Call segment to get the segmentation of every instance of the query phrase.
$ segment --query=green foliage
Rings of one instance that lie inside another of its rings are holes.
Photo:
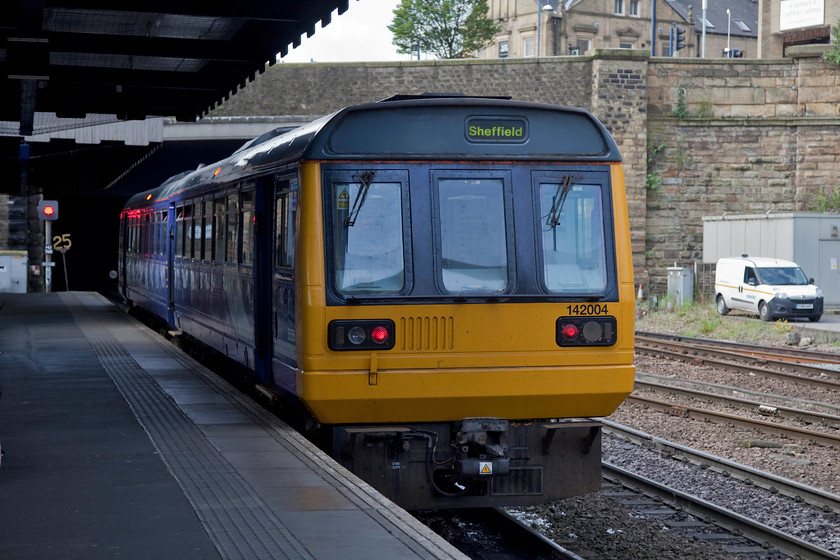
[[[824,187],[820,185],[818,193],[808,206],[808,210],[815,212],[840,212],[840,189],[833,189],[830,193],[826,193]]]
[[[655,164],[657,155],[665,149],[665,144],[655,145],[652,139],[649,136],[647,144],[647,164],[648,172],[646,176],[646,187],[652,191],[657,192],[661,187],[662,179],[660,170],[652,170]]]
[[[832,26],[832,36],[830,49],[823,56],[824,60],[832,64],[840,66],[840,21],[838,21],[838,25]]]
[[[673,116],[678,118],[683,119],[687,117],[687,112],[685,95],[685,91],[684,87],[680,84],[677,91],[677,105],[672,112]]]
[[[394,18],[388,29],[394,34],[393,43],[401,54],[411,54],[418,49],[442,59],[472,58],[476,51],[490,44],[494,36],[501,31],[501,25],[488,17],[488,0],[401,0],[400,4],[394,11]]]
[[[677,309],[668,309],[667,302],[669,298],[661,296],[658,308],[652,308],[646,303],[637,303],[636,330],[658,332],[690,337],[699,337],[764,344],[787,344],[787,333],[800,328],[793,324],[783,321],[769,323],[760,321],[755,315],[734,311],[723,318],[717,314],[714,304],[701,304],[697,302]],[[826,344],[836,348],[839,343],[831,333],[813,333],[815,343]]]

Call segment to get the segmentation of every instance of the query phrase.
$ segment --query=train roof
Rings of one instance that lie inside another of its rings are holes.
[[[515,101],[505,98],[424,94],[420,96],[397,96],[380,101],[345,108],[291,131],[270,131],[248,142],[226,159],[191,172],[170,178],[153,198],[160,199],[192,186],[228,180],[259,173],[262,169],[286,165],[305,160],[382,160],[389,161],[412,160],[463,160],[504,161],[534,159],[555,161],[620,162],[621,155],[609,132],[591,113],[582,109],[545,104]],[[138,203],[142,200],[134,197],[128,203]]]

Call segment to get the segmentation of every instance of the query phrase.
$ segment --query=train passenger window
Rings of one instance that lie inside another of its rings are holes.
[[[276,244],[275,251],[276,267],[294,268],[294,256],[295,234],[297,211],[297,192],[287,190],[286,192],[278,192],[275,204]],[[283,189],[289,187],[288,181],[284,181]]]
[[[255,194],[253,190],[248,191],[243,191],[241,195],[241,229],[240,234],[242,241],[240,260],[241,264],[252,265],[254,258],[254,216]]]
[[[176,210],[175,247],[174,255],[182,258],[184,245],[183,239],[184,231],[184,206],[179,206]]]
[[[222,262],[225,252],[225,233],[226,229],[225,224],[226,220],[225,205],[225,198],[216,198],[213,203],[213,230],[212,234],[214,243],[212,257],[212,262]]]
[[[159,254],[164,256],[167,252],[167,242],[169,233],[168,230],[168,211],[163,212],[159,213],[160,233],[160,249]]]
[[[337,290],[348,294],[367,293],[399,293],[405,284],[403,237],[402,191],[400,182],[373,182],[374,176],[370,173],[353,182],[334,182],[330,194],[333,200],[332,226],[334,238],[333,255]]]
[[[161,234],[160,235],[161,226],[160,213],[153,213],[153,234],[152,255],[154,256],[160,254],[161,250],[160,246]]]
[[[607,282],[607,271],[602,192],[602,186],[597,184],[577,184],[568,176],[563,181],[540,183],[539,188],[543,258],[543,270],[545,287],[552,293],[590,293],[605,290]]]
[[[202,232],[197,232],[199,236],[197,239],[201,239],[200,257],[203,262],[209,262],[212,260],[213,218],[212,210],[213,206],[211,201],[204,201],[198,204],[201,211],[202,220],[201,224]]]
[[[147,213],[144,218],[144,223],[141,241],[141,254],[148,257],[152,251],[153,246],[151,242],[154,229],[152,220],[153,218],[153,214]]]
[[[184,242],[184,251],[183,256],[192,259],[194,256],[194,238],[193,233],[194,205],[190,204],[184,207],[184,230],[183,232],[185,241]]]
[[[445,179],[441,178],[438,185],[440,224],[439,239],[441,254],[441,270],[443,286],[448,292],[501,292],[508,288],[508,264],[504,194],[504,181],[497,178],[469,178]]]
[[[239,196],[238,193],[227,196],[227,217],[225,239],[226,240],[225,262],[232,263],[237,263],[238,247],[238,234],[239,202]]]

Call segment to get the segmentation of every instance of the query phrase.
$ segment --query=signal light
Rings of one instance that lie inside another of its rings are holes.
[[[681,28],[677,25],[675,26],[674,41],[674,50],[678,51],[686,47],[685,42],[685,36],[686,30]]]
[[[38,204],[38,216],[40,220],[45,220],[52,221],[58,219],[58,202],[54,200],[41,200]]]

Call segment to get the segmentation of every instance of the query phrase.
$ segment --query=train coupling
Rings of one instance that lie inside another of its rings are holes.
[[[507,436],[509,425],[507,420],[496,418],[466,418],[456,425],[456,432],[454,440],[456,452],[456,469],[461,477],[468,478],[479,478],[506,475],[510,472],[510,461],[508,454]]]

